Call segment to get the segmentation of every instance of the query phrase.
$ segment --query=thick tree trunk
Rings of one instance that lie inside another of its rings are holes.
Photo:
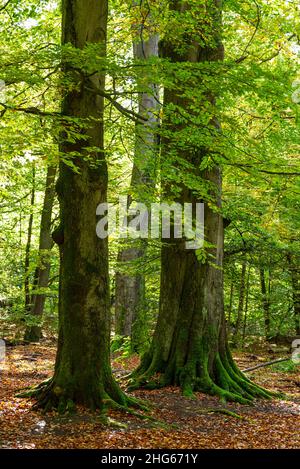
[[[158,321],[150,349],[144,356],[140,366],[132,376],[132,388],[143,385],[147,386],[176,385],[181,386],[185,395],[190,395],[195,391],[201,391],[220,396],[225,399],[246,403],[258,396],[269,397],[268,393],[250,382],[234,364],[227,343],[223,296],[223,268],[224,234],[223,219],[219,210],[213,209],[210,204],[205,203],[205,238],[210,247],[206,249],[207,258],[202,264],[197,258],[195,251],[185,249],[184,240],[165,240],[162,250],[161,295]],[[164,55],[173,62],[223,61],[223,47],[220,41],[221,15],[221,1],[213,0],[211,10],[207,8],[206,15],[212,14],[206,21],[206,26],[212,20],[213,26],[209,44],[200,47],[192,33],[185,32],[183,37],[184,43],[174,45],[174,36],[164,38],[163,49]],[[200,177],[198,168],[206,149],[182,150],[176,146],[176,136],[173,141],[167,140],[162,149],[162,159],[173,151],[179,153],[181,157],[195,164],[195,174]],[[212,184],[211,198],[220,209],[222,180],[220,168],[216,166],[210,170],[202,173],[201,177]],[[191,112],[188,101],[182,97],[184,86],[180,90],[177,82],[177,90],[165,89],[164,106],[185,108],[187,112]],[[177,1],[170,3],[170,9],[176,10],[175,15],[183,15],[183,25],[185,11],[189,8],[188,2]],[[199,202],[187,186],[181,189],[180,202]],[[173,132],[176,132],[176,124],[168,121],[168,136],[173,124]],[[207,98],[213,106],[214,99],[209,92]],[[158,382],[153,378],[158,372],[160,377]],[[203,20],[203,13],[199,11],[199,21]],[[166,187],[167,197],[172,196]],[[210,123],[218,125],[215,119]]]
[[[66,134],[62,135],[61,151],[65,159],[70,158],[77,171],[61,161],[57,186],[61,215],[61,225],[53,234],[53,238],[60,248],[61,257],[59,303],[59,337],[54,376],[51,380],[36,391],[38,399],[37,405],[46,409],[57,408],[60,412],[70,409],[78,403],[91,409],[102,408],[109,402],[127,405],[129,401],[119,388],[113,378],[110,366],[110,303],[108,269],[108,241],[96,237],[96,207],[107,200],[107,168],[103,148],[103,118],[104,100],[89,89],[103,90],[105,78],[103,74],[95,73],[88,76],[72,68],[72,64],[64,63],[64,71],[77,80],[81,78],[81,83],[66,94],[63,103],[63,114],[72,118],[71,122],[66,121],[66,125],[77,125],[77,132],[84,136],[74,143],[70,142]],[[62,0],[63,24],[63,44],[69,43],[81,50],[89,43],[98,44],[97,53],[105,57],[108,0]]]
[[[36,293],[33,290],[32,301],[31,299],[32,305],[30,313],[35,318],[40,321],[43,314],[46,295],[43,290],[45,290],[48,286],[51,265],[50,260],[50,252],[53,245],[53,241],[51,235],[51,224],[52,212],[55,194],[55,178],[57,170],[56,166],[49,165],[47,169],[46,181],[44,198],[40,228],[39,255],[38,265],[36,269],[34,289]],[[28,342],[39,342],[41,335],[41,325],[31,325],[26,328],[24,340]]]
[[[117,335],[130,337],[133,350],[138,351],[143,348],[142,337],[143,320],[142,315],[145,304],[145,277],[140,273],[124,274],[128,265],[134,269],[133,265],[146,256],[147,243],[144,239],[140,243],[134,242],[134,247],[131,242],[124,248],[119,251],[118,258],[119,271],[116,272],[115,293],[115,331]],[[150,89],[141,93],[139,101],[139,114],[147,117],[147,123],[136,123],[136,137],[135,152],[130,190],[134,200],[138,197],[138,202],[147,202],[147,194],[153,190],[153,173],[157,151],[158,91],[157,86],[151,82],[151,77],[147,77],[147,68],[143,77],[143,87]],[[147,37],[148,33],[138,26],[133,32],[133,50],[135,59],[147,61],[150,57],[158,57],[158,34],[153,34],[144,41],[143,34]],[[129,197],[128,203],[129,207],[133,198]]]

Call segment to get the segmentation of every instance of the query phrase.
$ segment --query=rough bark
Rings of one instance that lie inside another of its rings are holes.
[[[77,403],[92,409],[104,409],[107,404],[112,402],[122,406],[127,405],[130,401],[121,391],[113,378],[110,366],[110,303],[108,269],[108,242],[96,237],[96,209],[99,203],[106,202],[107,184],[107,169],[103,147],[103,119],[104,105],[103,98],[88,90],[92,88],[104,89],[104,74],[96,73],[88,77],[73,70],[71,63],[64,63],[64,72],[73,75],[75,81],[81,80],[79,86],[67,91],[64,97],[62,108],[64,115],[79,119],[76,123],[78,132],[82,133],[83,137],[75,142],[69,141],[66,132],[62,135],[60,151],[64,155],[64,159],[71,158],[76,171],[63,161],[60,163],[57,191],[59,199],[61,224],[53,234],[54,241],[59,245],[61,257],[59,297],[59,330],[58,347],[54,375],[51,380],[35,391],[38,406],[48,410],[56,407],[59,411],[71,410]],[[107,0],[62,0],[63,28],[62,44],[70,43],[78,49],[82,49],[89,43],[99,44],[98,54],[105,55],[107,16]],[[86,146],[94,148],[87,151]]]
[[[139,351],[143,346],[141,334],[142,324],[142,315],[145,304],[145,279],[143,274],[134,272],[130,275],[126,273],[126,265],[133,266],[146,255],[147,244],[144,239],[139,243],[128,243],[126,247],[120,249],[118,256],[119,271],[116,272],[115,293],[115,331],[117,335],[131,337],[132,349]],[[151,82],[151,77],[146,77],[147,69],[144,69],[143,86],[139,101],[139,114],[147,117],[146,123],[136,123],[136,135],[135,152],[130,189],[130,193],[134,195],[128,199],[128,206],[130,206],[132,199],[138,197],[138,201],[147,203],[147,194],[153,190],[153,169],[157,153],[156,135],[158,102],[158,90],[156,85]],[[150,34],[139,26],[133,30],[133,51],[135,59],[147,61],[150,57],[158,57],[158,34],[151,34],[145,40],[142,36]],[[141,194],[144,193],[144,200]]]
[[[33,288],[33,293],[31,301],[32,304],[30,314],[38,320],[40,321],[43,314],[46,297],[44,290],[48,287],[51,263],[50,262],[50,252],[53,245],[53,242],[51,234],[51,224],[52,212],[55,194],[55,178],[57,170],[57,166],[49,165],[47,170],[44,199],[40,226],[39,249],[39,259],[35,274],[35,280]],[[31,325],[26,328],[24,340],[28,342],[38,342],[41,337],[41,325]]]
[[[250,382],[236,366],[231,356],[227,342],[223,295],[223,270],[224,234],[223,219],[219,211],[212,208],[211,204],[205,203],[205,238],[211,247],[206,250],[207,256],[205,262],[199,262],[194,250],[186,250],[184,240],[166,239],[162,248],[161,294],[158,320],[150,350],[144,355],[139,368],[132,374],[132,388],[139,386],[154,387],[168,385],[180,385],[185,395],[191,395],[195,391],[201,391],[219,396],[224,399],[247,403],[257,396],[270,397],[269,393]],[[223,61],[223,47],[220,40],[221,18],[221,1],[215,0],[209,3],[213,7],[206,10],[215,27],[212,33],[214,46],[198,44],[194,37],[189,39],[189,32],[184,33],[185,47],[174,47],[173,41],[164,40],[163,47],[164,56],[173,62]],[[203,172],[200,176],[211,183],[213,188],[210,195],[220,209],[222,181],[220,167],[214,166],[211,170]],[[183,89],[165,89],[164,104],[188,108],[188,104],[182,96]],[[194,160],[196,173],[202,158],[206,149],[192,151],[180,150],[177,146],[176,151],[189,162]],[[180,201],[197,202],[194,193],[186,187],[182,187]],[[188,7],[188,2],[177,1],[170,3],[170,8],[182,15]],[[162,148],[162,160],[168,153],[171,144],[167,140]],[[214,99],[209,92],[208,97],[214,104]],[[168,130],[173,125],[168,122]],[[214,118],[215,125],[220,126]]]

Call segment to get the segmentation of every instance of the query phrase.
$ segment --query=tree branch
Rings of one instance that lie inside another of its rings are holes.
[[[263,367],[270,366],[270,365],[282,362],[288,361],[291,359],[289,358],[280,358],[282,359],[271,360],[273,361],[263,363],[243,370],[241,371],[245,372],[249,372]]]
[[[11,1],[12,0],[8,0],[1,8],[0,6],[0,12],[4,11]]]

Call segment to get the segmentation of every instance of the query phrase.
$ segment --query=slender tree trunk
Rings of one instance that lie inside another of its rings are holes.
[[[129,401],[121,391],[113,378],[110,366],[110,302],[108,268],[108,246],[107,239],[99,239],[96,234],[96,208],[101,203],[107,203],[107,167],[105,159],[103,138],[104,134],[103,123],[104,101],[94,90],[104,90],[105,74],[97,73],[86,75],[82,72],[78,72],[78,63],[74,71],[71,63],[64,63],[64,72],[73,77],[78,86],[71,88],[64,97],[62,109],[63,115],[71,117],[72,124],[66,120],[66,126],[76,125],[77,135],[82,134],[83,138],[78,138],[75,143],[68,140],[67,134],[62,135],[61,151],[65,158],[72,158],[72,164],[76,166],[76,171],[62,161],[59,170],[59,177],[56,186],[60,204],[61,225],[53,234],[54,241],[59,245],[61,254],[59,300],[59,330],[58,347],[54,375],[50,382],[44,384],[36,391],[38,399],[37,405],[46,409],[57,408],[60,412],[70,409],[78,403],[92,409],[98,408],[102,409],[112,401],[116,402],[120,405],[127,405]],[[63,25],[62,44],[69,43],[78,49],[84,49],[88,43],[97,44],[97,54],[105,57],[108,0],[63,0],[62,5]]]
[[[138,351],[143,347],[141,331],[145,326],[142,315],[145,304],[145,279],[143,274],[137,273],[127,274],[128,267],[134,270],[134,265],[146,256],[147,243],[144,239],[139,242],[127,243],[127,247],[119,249],[118,262],[119,269],[116,273],[115,292],[115,331],[118,335],[131,337],[132,349]],[[143,70],[143,88],[149,88],[141,93],[139,101],[139,114],[147,117],[147,123],[136,123],[136,136],[135,153],[130,190],[133,197],[129,196],[128,207],[132,200],[138,197],[138,201],[148,203],[142,197],[153,191],[153,175],[157,153],[157,136],[158,90],[156,85],[151,82],[151,77],[147,77],[147,67]],[[148,32],[140,26],[133,30],[133,50],[135,59],[145,61],[158,56],[158,34],[153,34],[144,40],[143,35],[147,36]]]
[[[33,211],[35,203],[35,172],[36,174],[35,166],[33,166],[32,173],[32,185],[30,207],[30,213],[29,217],[27,235],[27,239],[25,251],[24,276],[24,281],[25,303],[25,314],[28,314],[30,311],[31,303],[30,280],[30,274],[29,270],[30,266],[30,256],[32,236],[33,222]]]
[[[231,317],[233,304],[234,292],[234,284],[233,279],[231,280],[230,293],[229,305],[228,314],[228,330],[230,329],[231,321]]]
[[[38,263],[35,274],[35,279],[32,298],[32,305],[30,313],[31,315],[40,321],[43,314],[44,306],[46,298],[44,291],[48,286],[51,265],[50,260],[50,252],[53,245],[53,242],[51,234],[51,224],[52,212],[55,194],[55,178],[57,170],[56,166],[49,165],[47,170],[44,199],[40,227],[39,254]],[[41,335],[41,325],[32,325],[27,327],[25,333],[24,340],[28,342],[39,342]]]
[[[244,348],[245,339],[246,335],[247,322],[249,303],[249,298],[250,286],[250,282],[251,266],[249,265],[247,277],[246,287],[245,304],[244,316],[243,329],[242,343]]]
[[[150,349],[144,356],[139,367],[132,376],[132,388],[139,386],[160,386],[173,384],[181,386],[185,395],[190,395],[196,390],[218,395],[226,399],[247,403],[257,396],[269,396],[269,394],[249,381],[240,371],[234,363],[227,344],[223,294],[223,268],[224,236],[223,219],[219,210],[212,209],[211,204],[205,203],[205,238],[210,247],[206,251],[206,261],[200,263],[194,250],[186,250],[184,240],[176,239],[165,240],[162,250],[161,295],[158,321]],[[223,60],[223,47],[220,40],[221,18],[221,1],[215,0],[206,5],[206,24],[213,24],[209,45],[198,44],[193,33],[185,32],[182,43],[174,42],[174,30],[169,40],[167,34],[162,45],[163,54],[173,63],[184,62],[219,61]],[[206,149],[182,150],[176,146],[176,122],[167,121],[168,136],[162,148],[162,161],[169,154],[179,153],[180,157],[195,164],[195,174],[211,184],[210,198],[220,209],[222,181],[220,168],[216,166],[200,174],[198,169],[200,161],[207,153]],[[166,88],[164,103],[166,109],[186,108],[187,113],[191,112],[187,98],[182,97],[184,86],[180,89],[178,83],[176,89]],[[182,14],[184,23],[186,10],[190,7],[188,2],[177,1],[169,4],[179,22]],[[199,202],[192,191],[184,185],[178,198],[180,202]],[[203,11],[199,10],[199,21],[203,21]],[[208,98],[213,106],[215,100],[209,93]],[[219,128],[217,121],[213,119],[212,124]],[[172,141],[171,128],[175,133],[175,137]],[[166,187],[167,197],[171,195]],[[158,372],[160,379],[155,381]]]
[[[265,276],[265,271],[262,267],[260,270],[261,294],[262,292],[262,305],[264,314],[265,336],[267,341],[270,340],[271,335],[270,334],[270,305],[269,296],[267,290]]]
[[[291,279],[292,291],[293,304],[294,314],[295,329],[296,335],[300,335],[300,274],[299,263],[300,259],[296,256],[295,260],[292,255],[289,255],[288,258],[289,267]]]
[[[240,342],[240,337],[241,329],[243,318],[244,305],[245,293],[245,286],[246,272],[247,264],[245,260],[242,265],[241,277],[240,284],[239,299],[235,329],[233,337],[233,341],[235,346],[238,346]]]

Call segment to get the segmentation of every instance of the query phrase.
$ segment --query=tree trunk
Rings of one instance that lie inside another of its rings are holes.
[[[205,239],[209,244],[204,262],[199,261],[194,250],[186,250],[184,240],[173,239],[165,240],[162,250],[161,293],[158,321],[150,349],[144,356],[140,366],[132,376],[132,388],[143,385],[148,386],[178,385],[182,387],[184,394],[189,396],[196,390],[220,396],[225,399],[248,403],[256,396],[270,396],[267,392],[250,382],[234,364],[227,343],[223,296],[223,270],[224,234],[223,219],[220,212],[205,202]],[[205,45],[197,43],[197,38],[207,36],[207,29],[204,35],[179,31],[174,45],[174,31],[169,40],[167,33],[162,45],[163,55],[174,63],[183,62],[222,61],[224,53],[220,38],[221,20],[221,1],[214,0],[205,11],[205,28],[212,23],[210,43]],[[216,166],[199,174],[199,163],[208,150],[196,148],[189,151],[176,146],[176,123],[167,121],[168,133],[162,148],[162,161],[170,154],[179,154],[181,158],[194,163],[196,176],[203,178],[213,186],[210,192],[210,199],[220,210],[222,181],[220,168]],[[187,98],[183,98],[184,83],[180,89],[178,82],[175,89],[165,89],[164,107],[170,109],[184,108],[187,114],[192,113]],[[184,24],[186,11],[190,8],[187,1],[170,2],[170,9],[176,10],[174,14],[179,24]],[[198,202],[192,190],[183,185],[179,198],[179,202]],[[199,22],[203,22],[203,12],[200,8],[193,14],[199,14]],[[214,99],[209,92],[206,98],[214,105]],[[210,125],[220,127],[214,118]],[[154,377],[158,372],[161,377],[157,383]],[[173,195],[166,186],[167,197]],[[182,44],[177,38],[183,33]],[[173,141],[170,128],[175,134]]]
[[[235,347],[239,346],[240,342],[240,337],[241,329],[243,318],[244,305],[245,291],[245,286],[246,270],[247,264],[245,260],[242,265],[242,268],[240,284],[239,299],[237,315],[234,334],[233,335],[233,342]]]
[[[27,239],[25,251],[24,276],[24,281],[25,303],[25,314],[27,315],[30,311],[31,303],[30,280],[30,274],[29,270],[30,266],[30,256],[32,236],[33,222],[33,213],[35,202],[35,166],[33,166],[32,173],[32,185],[30,205],[30,213],[29,217],[27,235]]]
[[[142,315],[145,304],[145,279],[143,274],[134,272],[130,275],[124,272],[129,265],[134,270],[134,264],[145,257],[147,246],[146,240],[142,240],[138,243],[137,241],[127,243],[127,247],[119,249],[118,262],[119,269],[116,273],[115,292],[115,331],[117,335],[130,337],[133,350],[138,351],[143,348],[143,337],[142,330],[145,326]],[[147,123],[136,123],[136,135],[135,152],[130,189],[131,195],[128,200],[128,207],[138,196],[138,201],[147,203],[147,194],[153,192],[153,176],[157,151],[157,136],[158,90],[156,85],[151,82],[151,77],[146,77],[147,69],[143,69],[142,85],[142,89],[149,88],[141,92],[139,103],[139,114],[147,117]],[[148,34],[144,26],[138,26],[133,32],[133,51],[135,59],[147,61],[150,57],[158,57],[158,34],[153,34],[144,41],[143,34]]]
[[[231,317],[233,304],[234,294],[234,282],[232,277],[230,288],[229,309],[228,307],[228,319],[227,324],[228,322],[228,329],[227,327],[228,333],[231,327]]]
[[[54,376],[50,381],[37,390],[38,401],[37,405],[46,409],[57,408],[60,412],[70,409],[78,403],[91,409],[103,408],[110,402],[127,405],[129,401],[121,391],[113,378],[110,366],[110,303],[108,269],[108,241],[96,237],[96,207],[107,200],[107,169],[104,152],[104,142],[103,120],[104,104],[103,98],[90,90],[104,90],[105,74],[97,73],[85,75],[83,71],[78,72],[78,63],[74,71],[71,63],[64,63],[64,72],[73,77],[76,82],[81,78],[80,84],[67,92],[63,101],[63,115],[71,117],[71,121],[65,120],[66,127],[76,126],[77,135],[82,134],[83,138],[78,137],[75,143],[68,141],[67,132],[62,135],[61,149],[64,159],[71,158],[72,165],[76,165],[76,171],[63,161],[60,165],[57,189],[60,205],[61,226],[53,233],[53,240],[59,245],[61,255],[59,301],[59,337]],[[84,49],[88,43],[98,44],[97,54],[105,57],[108,0],[62,0],[63,25],[62,44],[70,43],[78,49]]]
[[[265,270],[261,267],[260,272],[261,289],[262,297],[262,305],[264,314],[265,336],[267,341],[270,340],[271,335],[270,334],[270,306],[269,295],[267,291],[266,283],[265,278]]]
[[[249,305],[249,300],[250,286],[250,282],[251,266],[249,265],[248,273],[247,278],[246,287],[245,304],[244,315],[243,330],[242,341],[242,345],[244,348],[246,334],[247,322],[248,313]]]
[[[295,261],[292,256],[293,255],[288,255],[288,261],[289,263],[292,288],[293,307],[294,311],[294,315],[295,329],[296,335],[300,335],[300,278],[299,261],[299,257],[296,256]]]
[[[53,241],[51,235],[51,224],[52,212],[55,194],[55,178],[57,169],[56,166],[49,165],[47,169],[46,181],[44,198],[40,228],[39,255],[38,265],[35,274],[35,281],[32,299],[31,315],[40,321],[43,314],[44,306],[46,298],[44,291],[48,286],[50,271],[50,252],[53,245]],[[26,328],[24,340],[28,342],[39,342],[41,335],[41,325],[31,325]]]

